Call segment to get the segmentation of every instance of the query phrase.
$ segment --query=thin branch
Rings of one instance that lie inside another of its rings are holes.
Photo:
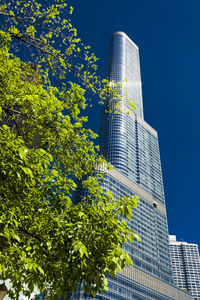
[[[94,92],[99,93],[101,92],[101,89],[95,86],[95,84],[90,82],[90,80],[82,76],[79,71],[75,70],[69,63],[65,54],[61,54],[51,45],[42,40],[35,37],[29,36],[20,32],[20,34],[17,34],[11,33],[11,36],[22,42],[27,44],[36,49],[42,53],[47,55],[55,59],[56,62],[59,62],[60,57],[64,62],[66,68],[70,71],[79,79],[90,89]],[[53,29],[44,27],[43,26],[38,24],[38,25],[31,21],[30,18],[26,17],[23,18],[3,11],[0,11],[0,15],[8,17],[14,18],[19,21],[22,22],[29,22],[29,24],[38,26],[50,31],[57,33],[62,36],[65,36],[62,34],[63,33],[56,30],[51,30]],[[44,48],[39,45],[42,45],[46,48]],[[24,23],[23,23],[24,27],[26,27]],[[54,52],[58,52],[55,55]],[[44,15],[41,19],[45,17]]]
[[[18,136],[20,136],[20,133],[18,125],[16,120],[14,118],[14,122],[17,130]]]
[[[49,11],[49,13],[48,12],[45,16],[45,14],[41,17],[36,20],[35,22],[31,22],[32,25],[36,25],[35,24],[37,25],[37,23],[42,21],[46,19],[48,15],[50,15],[50,14],[53,10],[53,9]]]
[[[2,106],[2,110],[3,109],[6,111],[21,115],[25,117],[26,117],[28,116],[24,114],[19,111],[9,108],[5,106]]]
[[[19,228],[18,226],[19,230],[28,235],[40,242],[42,242],[42,239],[37,236],[36,235],[31,233],[25,229],[19,226]]]
[[[98,89],[89,82],[82,77],[79,72],[73,69],[69,64],[64,57],[64,55],[58,54],[58,56],[54,55],[54,54],[44,50],[40,46],[26,40],[27,39],[29,39],[45,45],[47,47],[52,49],[52,51],[55,50],[55,51],[57,50],[43,41],[39,39],[31,37],[32,36],[25,36],[27,35],[20,36],[16,34],[11,34],[11,36],[17,39],[30,45],[44,53],[45,53],[53,57],[58,61],[58,57],[62,58],[63,59],[65,60],[66,66],[69,70],[75,74],[81,81],[90,87],[90,88],[96,90],[94,91],[99,91]],[[25,17],[23,18],[20,17],[12,14],[1,11],[0,10],[0,15],[14,18],[23,23],[23,21],[24,23]],[[34,22],[30,22],[29,20],[30,24],[34,25]],[[24,26],[25,28],[25,25],[23,24]]]
[[[14,18],[18,20],[19,21],[25,22],[24,21],[26,18],[27,20],[30,18],[26,17],[22,17],[24,18],[8,13],[4,12],[5,11],[0,10],[0,15],[1,15]]]
[[[37,45],[32,42],[26,40],[26,38],[28,38],[33,41],[40,42],[38,43],[46,44],[41,40],[39,40],[29,36],[29,37],[24,36],[20,36],[16,34],[11,34],[11,36],[31,46],[32,46],[43,53],[44,53],[52,57],[58,61],[59,61],[58,57],[64,59],[66,66],[69,70],[73,73],[85,84],[89,86],[90,88],[95,90],[95,91],[99,92],[98,88],[97,88],[90,83],[90,82],[86,80],[81,76],[79,72],[72,68],[68,62],[65,61],[67,60],[63,57],[65,56],[60,54],[55,55],[52,53],[42,48],[38,45]],[[47,47],[51,48],[56,51],[56,49],[51,46],[47,44]]]

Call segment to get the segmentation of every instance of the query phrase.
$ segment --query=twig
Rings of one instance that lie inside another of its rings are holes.
[[[19,114],[25,117],[26,117],[28,116],[24,114],[19,111],[9,108],[5,106],[2,106],[2,110],[3,109],[6,111],[12,112],[16,114]]]
[[[25,229],[19,226],[19,228],[18,226],[19,230],[23,232],[32,237],[40,242],[42,242],[42,239],[35,235],[31,233]]]

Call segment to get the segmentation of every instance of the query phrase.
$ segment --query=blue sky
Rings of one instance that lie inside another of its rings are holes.
[[[123,31],[140,47],[140,57],[145,120],[158,131],[168,217],[169,230],[170,234],[175,234],[179,240],[200,244],[199,230],[200,226],[200,198],[199,194],[200,178],[200,140],[199,123],[200,99],[200,0],[170,0],[166,1],[154,0],[117,0],[113,1],[105,0],[98,1],[92,0],[73,0],[69,3],[75,8],[72,21],[83,41],[91,46],[93,51],[99,58],[99,73],[104,75],[105,66],[109,37],[114,31]],[[92,110],[89,121],[90,127],[98,133],[99,129],[101,108],[97,104]]]

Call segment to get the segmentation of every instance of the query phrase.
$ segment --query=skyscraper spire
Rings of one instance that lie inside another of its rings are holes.
[[[108,56],[106,70],[106,77],[110,80],[108,81],[120,82],[119,94],[121,94],[125,104],[126,100],[128,102],[134,100],[136,107],[134,113],[143,118],[143,103],[142,99],[141,78],[140,72],[139,51],[138,46],[124,33],[119,31],[114,33],[113,33],[110,39]]]

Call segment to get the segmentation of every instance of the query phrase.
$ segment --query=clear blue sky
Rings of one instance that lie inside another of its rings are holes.
[[[99,72],[104,75],[109,36],[115,31],[123,31],[140,47],[140,57],[145,120],[158,131],[168,217],[169,230],[170,234],[175,234],[179,240],[182,239],[186,241],[200,244],[200,197],[199,193],[200,181],[200,133],[199,129],[200,93],[200,0],[170,0],[166,1],[156,0],[136,0],[116,1],[103,0],[99,1],[91,0],[73,0],[69,3],[75,8],[72,20],[84,42],[92,46],[92,49],[99,58]],[[90,116],[90,125],[98,134],[99,128],[101,107],[95,106]]]

